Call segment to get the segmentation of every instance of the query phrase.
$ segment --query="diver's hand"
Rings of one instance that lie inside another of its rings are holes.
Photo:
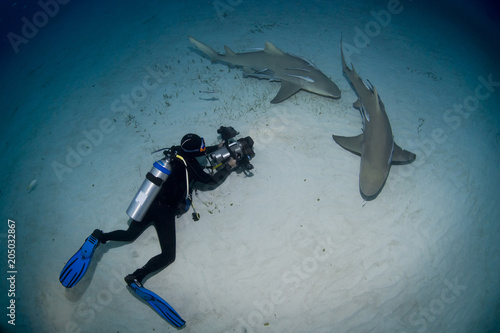
[[[237,161],[233,158],[231,157],[228,162],[227,164],[232,168],[230,169],[234,169],[237,165]]]

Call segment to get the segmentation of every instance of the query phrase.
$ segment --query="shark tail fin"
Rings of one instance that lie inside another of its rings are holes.
[[[211,58],[211,61],[217,61],[220,57],[220,55],[213,49],[207,45],[201,42],[190,36],[189,35],[189,39],[191,43],[192,43],[200,50],[204,53]]]

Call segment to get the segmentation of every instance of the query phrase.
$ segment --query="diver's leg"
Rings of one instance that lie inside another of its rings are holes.
[[[127,230],[118,230],[107,233],[102,233],[98,238],[100,242],[104,244],[108,241],[113,241],[132,242],[136,240],[144,231],[150,224],[152,220],[152,215],[148,212],[141,222],[133,220],[132,221]]]
[[[156,214],[154,223],[158,236],[162,252],[149,260],[146,265],[126,277],[125,281],[129,284],[136,280],[142,283],[142,280],[148,275],[166,267],[175,261],[176,251],[175,219],[175,214],[173,210],[169,208],[162,210]]]
[[[104,244],[108,241],[114,241],[131,242],[135,241],[138,237],[147,227],[148,223],[139,222],[132,220],[131,224],[127,230],[118,230],[107,233],[103,233],[99,238],[99,241]]]

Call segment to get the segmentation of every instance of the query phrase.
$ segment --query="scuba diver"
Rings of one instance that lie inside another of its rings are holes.
[[[143,267],[139,268],[124,278],[128,286],[139,296],[149,303],[164,319],[177,328],[185,326],[185,322],[166,301],[151,291],[143,287],[143,280],[152,273],[158,272],[175,261],[176,251],[175,218],[187,212],[192,204],[192,197],[193,185],[199,183],[213,189],[222,183],[235,168],[240,167],[247,171],[254,167],[248,161],[255,155],[253,151],[253,140],[249,137],[235,141],[230,141],[238,133],[231,127],[222,127],[218,130],[223,140],[219,145],[206,147],[204,139],[195,134],[188,134],[183,137],[179,146],[162,149],[165,158],[156,162],[128,208],[127,213],[131,218],[131,222],[127,230],[118,230],[107,232],[96,229],[86,240],[80,249],[67,263],[60,275],[60,282],[69,289],[78,283],[85,273],[95,250],[100,243],[104,244],[110,241],[133,242],[151,225],[155,227],[162,252],[151,258]],[[197,159],[202,156],[206,157],[216,172],[212,174],[207,173]],[[192,217],[195,221],[199,219],[199,215],[195,210]],[[214,167],[213,162],[219,164]]]

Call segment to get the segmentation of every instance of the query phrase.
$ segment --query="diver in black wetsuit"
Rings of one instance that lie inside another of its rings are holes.
[[[220,145],[205,147],[204,139],[195,134],[187,134],[182,138],[180,146],[172,147],[182,159],[177,157],[173,159],[171,174],[163,184],[160,191],[141,222],[133,220],[127,230],[118,230],[106,233],[96,229],[93,234],[102,244],[111,241],[120,241],[131,242],[138,238],[146,228],[153,224],[157,232],[162,252],[150,259],[145,265],[124,278],[127,284],[137,281],[142,284],[142,280],[148,275],[166,267],[175,261],[176,251],[175,217],[184,214],[189,208],[189,200],[188,185],[197,182],[210,186],[210,189],[214,188],[224,181],[236,165],[236,161],[232,157],[227,164],[212,176],[204,172],[203,168],[195,157],[203,156],[209,154],[218,149]],[[186,180],[186,167],[187,169],[188,180]]]

